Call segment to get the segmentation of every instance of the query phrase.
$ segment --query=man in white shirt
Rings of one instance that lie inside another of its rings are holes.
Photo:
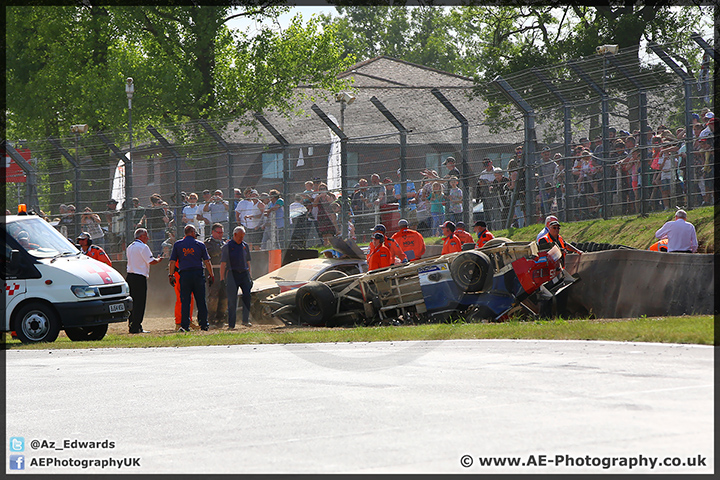
[[[695,227],[690,223],[686,221],[687,213],[681,209],[676,212],[674,221],[667,222],[654,234],[657,239],[668,238],[668,252],[675,252],[692,253],[697,252],[698,244]]]
[[[143,228],[137,228],[134,234],[135,240],[126,248],[127,264],[127,274],[126,278],[129,288],[129,293],[133,300],[133,307],[129,319],[129,333],[133,334],[140,333],[147,333],[142,327],[142,322],[145,310],[147,294],[147,279],[149,276],[150,270],[149,266],[160,262],[162,258],[154,258],[150,249],[147,244],[148,240],[148,231]]]
[[[205,218],[203,214],[203,207],[198,204],[198,196],[195,192],[188,195],[188,204],[182,210],[182,220],[183,226],[191,224],[195,227],[198,234],[198,238],[200,241],[204,241],[204,224]]]
[[[252,246],[254,250],[259,250],[262,235],[261,224],[263,211],[257,205],[259,198],[257,190],[252,189],[245,199],[239,203],[236,209],[236,220],[238,224],[244,226],[246,230],[245,242]]]

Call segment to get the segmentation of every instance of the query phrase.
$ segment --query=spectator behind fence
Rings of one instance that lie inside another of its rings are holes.
[[[62,208],[60,209],[61,217],[59,221],[57,226],[59,231],[71,241],[76,238],[75,213],[75,206],[71,204],[65,207],[65,213],[63,216]]]
[[[121,252],[124,241],[124,212],[120,213],[117,209],[118,203],[115,199],[110,199],[106,205],[106,211],[104,214],[107,226],[106,241],[106,249],[110,255],[115,256]]]
[[[262,231],[261,227],[262,211],[258,205],[259,201],[259,193],[254,189],[246,190],[245,199],[239,203],[236,212],[236,219],[238,224],[245,227],[244,241],[249,245],[252,250],[259,250],[262,239]]]
[[[94,245],[101,248],[104,246],[104,233],[102,229],[100,216],[96,213],[94,213],[90,207],[85,207],[85,208],[81,217],[81,231],[89,233]]]
[[[525,173],[525,163],[523,155],[523,146],[517,146],[515,152],[515,156],[509,161],[508,166],[509,179],[508,186],[509,190],[516,198],[514,211],[509,213],[514,217],[513,224],[521,229],[525,224],[525,194],[526,190]]]
[[[192,191],[187,197],[188,200],[188,204],[182,208],[182,223],[183,227],[189,224],[194,225],[198,234],[198,239],[203,242],[204,238],[204,230],[200,227],[204,220],[202,209],[198,204],[198,195]]]
[[[210,201],[203,206],[202,210],[205,223],[212,227],[216,223],[223,225],[223,229],[227,230],[229,227],[228,210],[229,212],[229,202],[223,199],[223,194],[220,189],[216,189],[210,198]]]
[[[317,228],[325,246],[330,246],[330,238],[338,234],[337,226],[334,221],[333,215],[330,209],[330,205],[335,201],[335,197],[328,190],[326,183],[320,183],[318,194],[312,204],[318,209],[317,218]]]
[[[399,168],[396,173],[399,182],[394,185],[392,194],[402,209],[403,205],[406,206],[407,212],[407,219],[406,219],[411,227],[416,228],[417,224],[417,214],[416,210],[417,206],[417,194],[414,182],[408,179],[406,181],[406,196],[404,199],[402,195],[401,175],[401,171]]]
[[[438,181],[432,183],[432,192],[430,196],[430,209],[432,220],[432,236],[439,236],[443,234],[440,231],[440,225],[445,222],[445,213],[446,197],[443,189],[444,185]]]
[[[456,223],[459,222],[462,217],[463,211],[463,192],[459,185],[459,179],[457,178],[450,177],[449,180],[450,187],[446,196],[446,218]]]
[[[264,211],[264,215],[267,220],[263,237],[263,241],[267,243],[269,249],[276,249],[284,246],[285,231],[284,214],[284,201],[281,197],[280,192],[276,189],[269,190],[269,200]]]
[[[144,228],[146,224],[147,217],[145,208],[140,205],[140,200],[136,197],[131,198],[130,207],[131,210],[130,215],[131,221],[134,229],[140,228]]]

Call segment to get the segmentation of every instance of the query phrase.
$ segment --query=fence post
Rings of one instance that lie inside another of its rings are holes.
[[[347,145],[348,137],[315,103],[310,107],[332,131],[340,138],[341,146],[341,192],[343,200],[341,203],[341,214],[340,225],[338,234],[341,238],[346,239],[348,234],[348,212],[349,200],[347,182]]]
[[[569,165],[571,154],[572,133],[571,122],[571,107],[569,103],[560,92],[547,78],[541,71],[534,67],[531,70],[543,84],[563,105],[564,133],[564,157],[563,161],[565,164],[565,196],[563,204],[564,216],[560,219],[563,221],[570,219],[570,210],[568,206],[569,202],[569,187],[571,183],[571,173],[572,165]],[[561,209],[558,206],[558,211]]]
[[[125,244],[129,245],[130,240],[134,238],[134,226],[131,221],[131,198],[126,197],[120,208],[123,212],[121,217],[125,232]],[[127,156],[123,155],[119,148],[115,145],[105,136],[103,132],[97,132],[96,134],[98,137],[115,156],[119,160],[123,162],[125,176],[124,181],[127,182],[128,171],[127,167],[129,163],[129,160]],[[125,193],[127,193],[128,189],[125,189]]]
[[[609,113],[608,96],[606,91],[595,83],[580,67],[577,63],[572,61],[567,64],[578,76],[594,90],[596,91],[601,98],[601,116],[603,144],[603,154],[602,165],[603,169],[602,198],[603,199],[602,214],[603,219],[608,219],[608,206],[606,180],[606,173],[607,167],[605,159],[608,154],[608,133]],[[603,58],[603,65],[605,65],[605,58]]]
[[[530,175],[528,165],[533,165],[532,159],[535,151],[534,146],[535,135],[534,110],[501,76],[497,76],[491,83],[497,87],[517,108],[523,112],[524,122],[524,154],[521,158],[522,163],[519,168],[524,169],[526,178],[525,208],[526,212],[525,216],[527,221],[528,213],[533,211],[533,206],[532,191],[528,192],[528,188],[530,188]],[[505,228],[508,230],[512,222],[515,206],[518,194],[517,182],[514,187]]]
[[[407,194],[406,153],[407,130],[385,106],[373,95],[370,99],[371,102],[399,132],[400,138],[400,178],[401,194],[400,205],[399,203],[402,218],[407,218]],[[379,223],[376,218],[376,224]]]
[[[474,222],[470,210],[470,187],[469,183],[470,175],[470,170],[468,162],[469,138],[469,122],[446,97],[442,94],[438,88],[434,88],[430,91],[456,119],[461,125],[461,138],[462,146],[461,150],[462,160],[462,183],[464,192],[463,197],[463,220],[469,228]]]
[[[648,128],[647,123],[647,98],[645,88],[641,81],[628,74],[626,70],[621,66],[614,56],[610,55],[608,58],[610,62],[627,80],[631,82],[638,91],[638,114],[641,134],[640,138],[647,142],[647,132]],[[640,190],[641,195],[640,199],[641,209],[641,214],[645,214],[643,188],[641,185]],[[644,153],[641,159],[640,171],[637,175],[642,175],[642,165],[647,157]],[[642,147],[646,145],[641,142]],[[642,151],[646,151],[644,147]]]
[[[284,224],[284,228],[289,228],[290,223],[289,218],[289,163],[288,152],[289,142],[279,132],[273,125],[269,123],[265,117],[260,113],[256,111],[253,115],[280,144],[283,152],[283,197],[285,204],[283,208]],[[284,248],[289,240],[286,234],[281,248]],[[274,229],[277,224],[273,224]]]
[[[687,208],[691,209],[693,205],[691,189],[692,185],[692,170],[691,166],[692,160],[692,146],[693,142],[692,119],[692,85],[694,78],[687,73],[675,63],[673,59],[656,43],[651,42],[647,45],[653,52],[671,68],[671,70],[683,80],[684,88],[686,135],[686,160],[685,164],[686,170],[685,174],[686,182]]]
[[[76,212],[75,210],[74,220],[76,235],[80,234],[80,215],[81,210],[80,203],[80,166],[77,162],[61,144],[58,140],[52,137],[48,137],[48,141],[60,152],[65,159],[73,165],[75,181],[74,190],[75,204]],[[75,239],[69,239],[74,243]]]
[[[5,150],[11,157],[15,161],[17,165],[21,167],[26,174],[26,193],[25,191],[26,204],[37,212],[40,211],[38,198],[37,195],[37,170],[19,154],[15,148],[6,140],[3,140],[3,145]]]
[[[227,231],[228,238],[232,238],[233,225],[235,225],[235,217],[234,208],[230,208],[234,201],[233,172],[233,159],[231,151],[226,141],[209,125],[205,119],[200,119],[199,123],[206,131],[227,154],[228,191],[228,233]]]
[[[152,125],[148,125],[146,128],[158,141],[163,147],[173,155],[175,162],[175,197],[176,201],[175,214],[175,224],[176,238],[182,238],[184,232],[180,228],[181,219],[182,219],[180,191],[180,170],[179,166],[180,158],[179,154],[172,146]]]

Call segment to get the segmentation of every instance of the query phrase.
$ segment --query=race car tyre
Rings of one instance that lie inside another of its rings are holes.
[[[296,295],[296,306],[298,310],[300,321],[312,326],[319,326],[323,325],[332,318],[336,311],[337,299],[331,288],[324,283],[316,281],[312,281],[300,287]]]
[[[341,278],[349,276],[342,271],[336,270],[330,270],[322,273],[316,278],[316,281],[321,282],[325,282],[336,279]]]
[[[34,302],[26,305],[18,311],[16,317],[15,330],[20,341],[24,343],[52,342],[56,340],[59,334],[60,328],[60,322],[54,310],[47,305],[38,302]]]
[[[504,237],[497,237],[490,240],[483,245],[483,248],[492,247],[494,247],[500,245],[504,243],[511,243],[512,241],[511,239]]]
[[[490,260],[486,254],[479,251],[467,251],[456,256],[450,266],[450,272],[453,279],[461,292],[465,293],[482,291],[485,287],[492,268]]]
[[[89,327],[82,327],[66,328],[65,332],[68,338],[73,341],[92,341],[101,340],[107,332],[108,328],[108,324]]]

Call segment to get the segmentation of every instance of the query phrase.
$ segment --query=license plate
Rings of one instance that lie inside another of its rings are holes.
[[[125,311],[125,306],[122,302],[117,304],[111,304],[109,305],[109,309],[110,313],[122,312]]]

